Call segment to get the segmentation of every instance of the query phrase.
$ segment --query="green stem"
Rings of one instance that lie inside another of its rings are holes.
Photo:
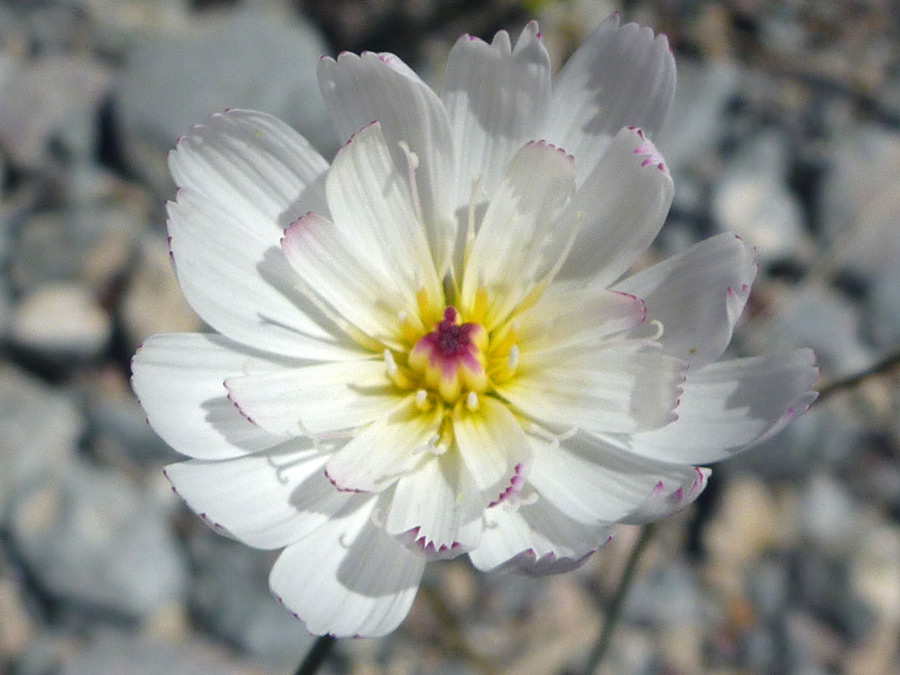
[[[326,659],[336,641],[335,637],[331,635],[324,635],[317,638],[315,642],[296,671],[295,675],[315,675]]]
[[[655,531],[655,524],[648,524],[643,527],[638,540],[632,550],[616,592],[607,610],[607,616],[600,635],[588,659],[584,674],[592,675],[606,656],[615,629],[621,618],[625,600],[634,579],[636,569],[640,559]]]

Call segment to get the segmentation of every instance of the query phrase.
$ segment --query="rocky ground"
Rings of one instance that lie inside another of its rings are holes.
[[[173,191],[165,170],[165,153],[191,125],[228,106],[252,106],[281,116],[329,154],[338,146],[315,86],[318,55],[346,49],[391,49],[434,78],[454,38],[463,31],[487,37],[503,26],[515,31],[529,15],[539,18],[556,64],[613,9],[669,34],[679,64],[679,95],[673,119],[660,143],[677,182],[676,204],[653,255],[665,256],[719,230],[735,230],[757,247],[762,271],[732,351],[747,354],[806,345],[816,349],[823,369],[822,387],[871,365],[900,346],[900,12],[891,0],[674,1],[670,2],[459,0],[220,1],[182,0],[8,0],[0,3],[0,619],[0,672],[21,675],[204,674],[291,674],[313,640],[268,594],[266,579],[273,555],[244,548],[212,533],[171,492],[160,467],[178,459],[147,426],[128,385],[128,361],[136,346],[151,333],[203,329],[180,296],[167,256],[162,207]],[[771,443],[718,468],[699,503],[661,526],[643,557],[603,674],[768,673],[890,675],[900,671],[900,391],[895,370],[833,393]],[[408,621],[389,639],[340,642],[324,671],[357,675],[507,673],[542,675],[580,671],[638,531],[624,527],[611,544],[575,574],[538,580],[475,573],[463,560],[432,566]]]

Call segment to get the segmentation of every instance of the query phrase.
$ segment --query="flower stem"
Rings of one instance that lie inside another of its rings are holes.
[[[607,615],[600,635],[589,657],[584,671],[584,675],[592,675],[606,656],[614,631],[622,615],[625,600],[634,579],[636,569],[640,559],[655,531],[655,523],[643,526],[638,540],[632,550],[623,573],[622,578],[607,610]]]
[[[295,675],[315,675],[326,659],[336,641],[335,637],[331,635],[324,635],[317,638],[315,642],[308,652],[296,671]]]

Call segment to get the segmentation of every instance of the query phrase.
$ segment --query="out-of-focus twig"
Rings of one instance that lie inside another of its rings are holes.
[[[592,675],[606,655],[615,629],[621,617],[624,604],[634,578],[636,569],[642,555],[655,531],[655,524],[651,523],[643,527],[638,540],[634,546],[625,567],[622,577],[606,613],[606,618],[600,635],[589,657],[583,675]]]
[[[871,366],[857,373],[826,383],[819,391],[818,403],[838,393],[851,389],[867,379],[877,376],[886,374],[900,366],[900,348],[887,354]]]

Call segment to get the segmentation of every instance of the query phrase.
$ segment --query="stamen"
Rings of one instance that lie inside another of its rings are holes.
[[[466,401],[466,405],[467,409],[473,412],[478,410],[479,406],[479,402],[477,393],[473,391],[470,391],[467,397]]]
[[[424,331],[424,326],[418,316],[414,315],[410,315],[407,311],[401,310],[398,314],[397,319],[402,336],[408,343],[413,344],[417,341]]]
[[[428,398],[428,392],[424,389],[419,389],[416,394],[416,405],[419,410],[423,412],[427,412],[431,407],[431,403]]]
[[[519,324],[517,320],[513,320],[506,323],[499,331],[491,342],[491,353],[497,355],[508,353],[516,343],[518,339],[518,330]]]
[[[422,211],[420,198],[417,185],[416,172],[419,166],[419,160],[417,154],[412,152],[408,144],[404,141],[400,141],[399,145],[405,154],[407,159],[408,177],[412,199],[416,216],[419,222],[424,222]]]
[[[463,260],[463,269],[467,269],[470,253],[475,240],[475,223],[476,209],[478,197],[481,191],[482,178],[480,176],[473,181],[468,211],[468,218],[466,238],[465,242]]]
[[[410,378],[406,376],[397,365],[393,355],[389,349],[384,349],[384,356],[386,372],[390,380],[397,386],[402,389],[409,389],[413,388],[414,384]]]
[[[508,365],[510,370],[514,372],[517,368],[519,357],[519,349],[518,345],[513,345],[509,352]]]
[[[650,322],[650,325],[655,327],[657,331],[655,335],[651,336],[650,339],[655,341],[660,339],[663,335],[664,331],[664,327],[661,321],[655,319]]]

